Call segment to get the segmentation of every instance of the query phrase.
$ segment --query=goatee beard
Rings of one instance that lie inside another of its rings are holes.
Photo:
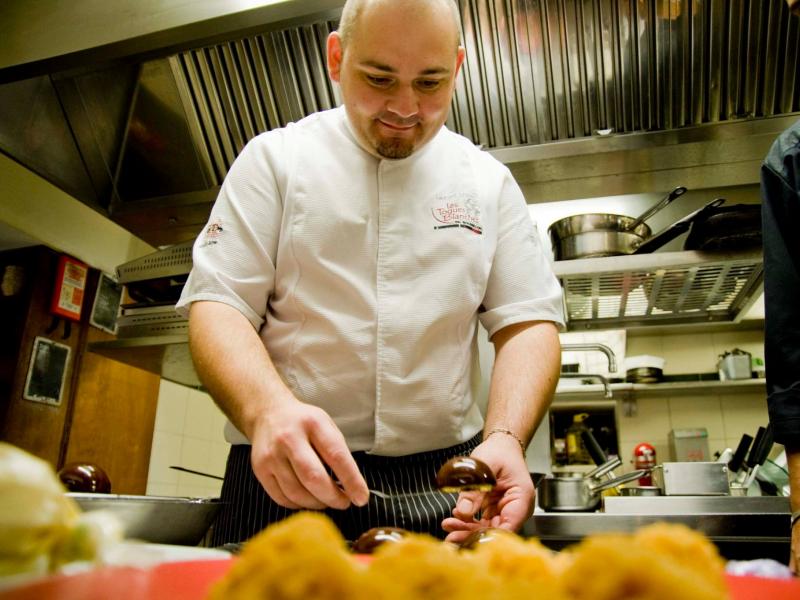
[[[412,154],[414,150],[414,144],[410,141],[394,138],[379,140],[376,147],[376,151],[381,157],[392,159],[401,159],[406,158]]]

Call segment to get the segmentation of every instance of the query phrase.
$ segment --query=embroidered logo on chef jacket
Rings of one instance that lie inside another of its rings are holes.
[[[223,231],[222,222],[220,218],[209,224],[205,230],[203,241],[200,246],[201,248],[216,244]]]
[[[454,228],[464,228],[478,235],[482,235],[481,211],[475,195],[454,192],[447,194],[438,194],[434,200],[434,206],[431,210],[435,222],[434,229],[439,230]]]

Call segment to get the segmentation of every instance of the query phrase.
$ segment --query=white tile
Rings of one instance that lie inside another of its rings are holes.
[[[765,426],[768,422],[768,415],[765,397],[760,394],[736,394],[721,397],[721,406],[726,438],[740,438],[742,434],[746,433],[754,437],[759,426]]]
[[[151,496],[178,496],[177,487],[177,483],[172,484],[149,482],[148,480],[146,495]]]
[[[709,450],[710,454],[709,456],[709,460],[713,461],[718,458],[717,454],[721,454],[728,446],[726,440],[723,438],[715,438],[709,437],[708,442]]]
[[[223,442],[218,442],[212,441],[208,465],[209,473],[216,475],[223,476],[225,471],[230,448],[230,444]]]
[[[161,380],[157,408],[154,430],[178,434],[182,434],[184,427],[186,404],[189,389],[184,386],[173,383],[166,380]]]
[[[185,468],[203,472],[208,472],[209,458],[211,451],[211,442],[204,440],[186,437],[183,442],[180,466]],[[186,475],[181,472],[181,476]]]
[[[188,483],[178,484],[177,491],[178,495],[182,497],[188,497],[193,498],[206,497],[210,495],[216,495],[214,494],[208,494],[208,487],[205,485],[193,485]]]
[[[208,437],[212,442],[225,442],[224,433],[224,429],[227,418],[219,407],[212,401],[210,411],[211,415],[210,422],[210,429]]]
[[[663,357],[665,361],[664,374],[701,373],[716,372],[716,359],[711,342],[710,334],[681,334],[664,336],[663,345]]]
[[[212,497],[217,498],[221,496],[222,483],[220,480],[217,484],[211,483],[207,484],[203,489],[202,496],[205,497]]]
[[[640,398],[636,401],[637,407],[637,415],[629,418],[623,415],[621,407],[617,406],[617,416],[618,434],[620,441],[643,442],[653,443],[654,439],[666,439],[668,432],[671,427],[670,423],[669,406],[667,400],[662,398]]]
[[[183,432],[185,436],[208,441],[212,415],[209,405],[212,402],[208,396],[192,390],[186,405],[186,418]]]
[[[150,461],[148,476],[148,485],[150,482],[176,485],[178,480],[176,471],[168,467],[172,465],[180,464],[183,441],[182,436],[176,434],[164,432],[154,432],[153,443],[151,448]]]
[[[634,337],[628,336],[626,343],[626,356],[649,355],[663,357],[663,340],[662,336],[638,336]]]
[[[704,395],[702,396],[686,396],[674,397],[669,400],[671,425],[672,429],[704,427],[707,431],[709,438],[724,438],[726,434],[724,429],[720,401],[719,397],[715,395]]]

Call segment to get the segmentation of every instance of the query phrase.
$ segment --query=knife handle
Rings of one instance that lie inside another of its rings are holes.
[[[600,466],[607,462],[607,456],[589,429],[583,429],[581,433],[582,440],[593,460],[597,466]]]
[[[736,473],[742,468],[748,451],[753,440],[752,436],[744,433],[734,454],[728,464],[729,471],[732,473]]]
[[[755,465],[763,465],[773,446],[773,438],[771,425],[768,425],[762,438],[761,443],[755,455]]]
[[[757,455],[763,442],[766,431],[766,427],[759,427],[756,434],[754,441],[751,447],[746,460],[746,464],[749,469],[752,469],[757,464]]]

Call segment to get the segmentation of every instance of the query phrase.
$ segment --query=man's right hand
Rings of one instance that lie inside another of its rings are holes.
[[[360,506],[366,504],[369,492],[342,434],[328,414],[321,409],[299,401],[280,377],[256,330],[239,310],[226,304],[212,301],[197,301],[191,305],[189,324],[189,338],[193,361],[202,382],[231,421],[252,442],[251,463],[256,476],[269,495],[280,505],[295,509],[346,508],[352,502]],[[343,487],[337,485],[326,470],[326,464]]]
[[[272,499],[282,506],[293,509],[321,509],[328,508],[345,509],[352,503],[361,506],[367,504],[369,492],[342,434],[328,414],[321,409],[292,398],[279,402],[272,402],[269,413],[262,416],[254,425],[251,438],[252,447],[251,462],[255,475]],[[326,464],[333,470],[333,479],[325,469]]]

